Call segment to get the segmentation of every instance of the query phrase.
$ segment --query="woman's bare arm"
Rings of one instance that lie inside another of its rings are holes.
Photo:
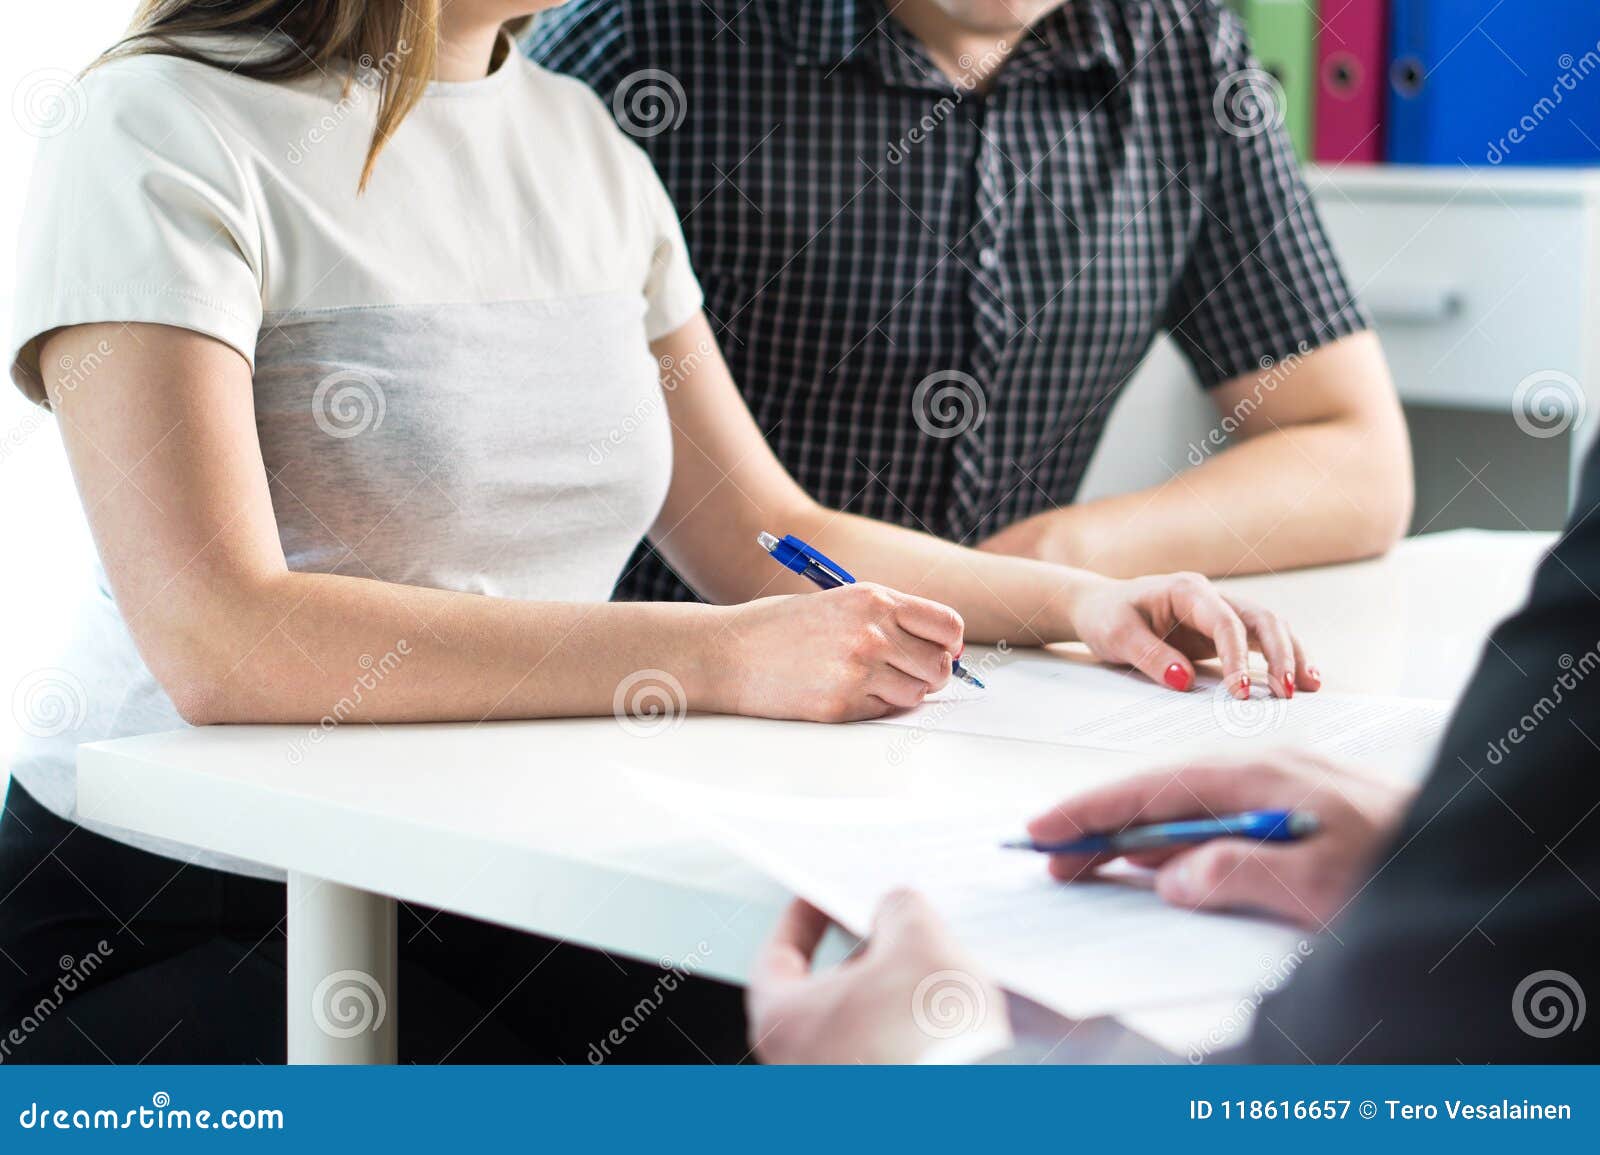
[[[76,480],[116,599],[148,666],[188,722],[314,722],[331,713],[371,663],[393,652],[401,658],[349,717],[377,722],[589,715],[611,713],[619,684],[639,670],[665,671],[681,688],[684,707],[831,719],[867,716],[912,703],[941,679],[937,654],[960,647],[960,620],[941,607],[882,591],[854,591],[804,612],[777,598],[734,626],[731,610],[698,605],[531,603],[288,569],[282,552],[255,426],[250,369],[234,350],[208,337],[163,325],[74,326],[48,335],[40,357],[46,366],[101,350],[94,374],[73,389],[55,387],[51,395]],[[743,691],[748,667],[804,628],[812,664],[794,666],[757,701]],[[907,626],[877,627],[885,598]]]

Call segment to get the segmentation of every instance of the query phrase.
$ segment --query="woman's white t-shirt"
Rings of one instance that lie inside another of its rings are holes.
[[[290,568],[537,601],[604,601],[663,502],[671,469],[670,431],[650,341],[683,326],[702,304],[671,203],[647,160],[582,84],[544,71],[513,50],[484,80],[432,85],[381,153],[364,194],[356,192],[377,108],[376,78],[394,61],[371,63],[347,89],[337,76],[274,84],[172,56],[135,56],[96,69],[81,82],[81,122],[40,145],[21,238],[12,377],[28,394],[92,388],[95,374],[115,372],[114,345],[76,365],[39,365],[37,340],[54,328],[93,322],[155,322],[197,331],[229,344],[251,364],[257,427],[283,550]],[[30,729],[12,773],[55,814],[75,818],[74,751],[77,743],[182,726],[181,718],[138,656],[102,576],[57,674],[74,701]],[[132,844],[193,859],[186,849],[109,831]],[[218,40],[212,50],[233,61],[250,48]],[[198,862],[257,873],[250,865],[202,854]]]

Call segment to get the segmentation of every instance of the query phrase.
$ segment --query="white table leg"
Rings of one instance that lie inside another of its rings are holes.
[[[292,1064],[360,1064],[393,1063],[397,1060],[397,918],[394,900],[291,871],[287,891],[287,1058]]]

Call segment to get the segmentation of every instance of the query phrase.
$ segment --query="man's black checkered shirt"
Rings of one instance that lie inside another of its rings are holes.
[[[984,94],[951,83],[879,0],[575,0],[542,18],[526,44],[534,60],[587,81],[649,152],[680,212],[713,327],[756,419],[786,467],[822,503],[972,543],[1015,521],[1072,500],[1117,393],[1162,331],[1170,331],[1207,388],[1365,327],[1303,186],[1286,134],[1264,112],[1240,22],[1215,0],[1069,0],[1017,45]],[[618,596],[657,599],[689,596],[658,560],[640,553]],[[991,74],[995,62],[960,60],[973,77]]]

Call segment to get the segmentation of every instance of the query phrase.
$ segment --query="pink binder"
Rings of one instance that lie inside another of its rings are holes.
[[[1342,0],[1334,5],[1324,4],[1318,42],[1318,70],[1313,154],[1318,163],[1379,163],[1384,155],[1384,111],[1387,82],[1388,0]]]

